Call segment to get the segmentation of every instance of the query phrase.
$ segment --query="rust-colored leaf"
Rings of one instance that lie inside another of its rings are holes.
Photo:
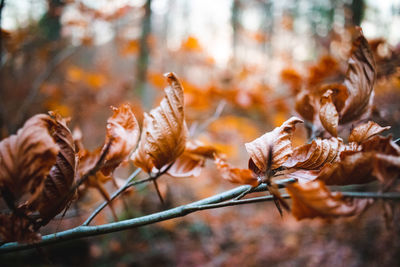
[[[245,144],[247,151],[256,167],[262,172],[267,171],[268,163],[270,154],[272,154],[272,162],[271,169],[277,168],[280,166],[289,158],[293,151],[291,142],[291,138],[296,124],[303,121],[296,117],[292,117],[280,126],[249,143]]]
[[[346,147],[343,143],[342,139],[333,137],[329,139],[317,139],[313,140],[311,144],[307,144],[296,148],[288,161],[284,163],[284,166],[289,168],[293,167],[305,169],[316,169],[321,168],[325,164],[334,162],[339,160],[339,156],[342,151],[346,150]]]
[[[50,113],[55,119],[56,123],[51,133],[59,149],[55,165],[51,169],[44,182],[44,186],[35,202],[30,206],[38,210],[44,223],[45,224],[56,215],[63,210],[74,194],[70,194],[70,189],[73,183],[75,175],[75,158],[74,141],[71,133],[66,124],[66,121],[58,114],[52,112]]]
[[[319,170],[300,170],[302,169],[294,171],[286,173],[285,172],[285,177],[288,178],[292,178],[297,180],[297,182],[302,183],[304,183],[315,180],[317,177],[319,173]]]
[[[346,216],[351,216],[359,214],[364,210],[371,201],[368,199],[344,199],[340,193],[333,193],[320,181],[313,181],[301,184],[299,183],[288,184],[286,188],[292,199],[292,213],[298,220],[306,218],[312,218],[319,217],[328,219]]]
[[[333,136],[337,137],[337,129],[339,122],[339,115],[337,110],[333,102],[332,97],[333,92],[331,90],[327,90],[321,97],[320,102],[320,109],[319,114],[320,120],[325,129]]]
[[[251,170],[238,168],[233,167],[223,159],[217,156],[216,158],[215,156],[215,163],[223,178],[233,183],[242,184],[248,184],[254,187],[258,185],[260,183],[259,182],[256,176]]]
[[[317,179],[323,181],[329,185],[343,185],[367,183],[373,181],[377,178],[377,173],[378,169],[373,169],[383,165],[386,169],[391,168],[397,169],[397,160],[385,156],[389,156],[398,157],[400,154],[400,149],[391,139],[391,137],[386,137],[374,136],[363,143],[360,151],[343,151],[340,155],[341,161],[331,164],[326,164],[321,171],[321,172]],[[380,180],[387,180],[397,176],[397,174],[393,172],[383,174],[382,168],[380,168]],[[384,176],[388,178],[383,178]]]
[[[23,243],[39,241],[40,239],[40,234],[36,233],[35,232],[31,223],[27,217],[22,217],[15,214],[0,214],[0,236],[2,242],[10,242],[15,241]]]
[[[361,143],[373,136],[379,134],[384,131],[390,129],[390,126],[382,127],[380,126],[376,123],[372,121],[367,122],[369,123],[365,123],[360,125],[353,129],[349,137],[349,142],[354,142]]]
[[[139,137],[140,132],[138,123],[135,117],[129,104],[123,104],[118,108],[112,107],[114,114],[108,119],[107,124],[107,132],[105,144],[108,144],[111,140],[111,145],[103,166],[101,170],[105,175],[109,175],[123,160],[125,160],[132,150],[136,147]]]
[[[199,176],[201,171],[205,164],[206,158],[212,159],[217,152],[217,150],[213,146],[205,145],[199,141],[189,141],[186,145],[185,151],[179,156],[171,167],[168,171],[168,174],[175,177],[188,177],[193,176],[195,177]]]
[[[165,74],[169,85],[165,90],[166,95],[158,107],[150,111],[150,114],[145,114],[143,130],[138,148],[131,158],[136,166],[140,167],[147,172],[151,171],[153,167],[160,169],[176,160],[184,151],[188,133],[184,117],[184,104],[183,89],[177,77],[172,73]]]
[[[355,41],[354,41],[351,55],[348,61],[348,69],[346,73],[346,77],[343,84],[346,86],[348,92],[348,96],[344,106],[340,113],[340,122],[343,123],[349,122],[358,118],[365,113],[369,106],[371,98],[373,94],[373,88],[376,77],[376,67],[372,52],[367,42],[362,33],[361,29],[358,29],[358,35]]]
[[[296,97],[295,106],[295,110],[305,119],[311,122],[314,120],[315,109],[314,98],[309,91],[303,90]]]
[[[0,142],[0,187],[2,192],[8,192],[11,198],[10,201],[13,201],[28,192],[33,194],[31,200],[37,197],[37,194],[42,188],[44,180],[49,173],[52,166],[56,163],[56,159],[59,149],[52,137],[51,132],[55,126],[55,122],[49,115],[39,114],[29,119],[22,128],[18,130],[17,134],[9,137]]]

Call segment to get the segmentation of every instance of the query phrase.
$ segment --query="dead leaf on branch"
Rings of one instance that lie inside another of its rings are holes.
[[[382,127],[380,126],[376,123],[372,121],[367,122],[369,123],[365,123],[358,126],[352,130],[350,135],[349,138],[349,142],[352,142],[361,143],[373,136],[379,134],[384,131],[390,129],[390,126]]]
[[[15,241],[23,243],[27,243],[32,242],[39,241],[41,238],[40,234],[36,233],[33,228],[33,226],[29,220],[25,217],[18,216],[15,214],[0,214],[0,236],[2,242],[10,242]]]
[[[397,159],[400,155],[400,149],[391,139],[391,137],[386,137],[374,136],[361,144],[361,151],[343,151],[340,155],[340,161],[332,164],[328,163],[322,169],[317,179],[323,181],[329,185],[340,185],[361,184],[370,182],[376,180],[379,176],[381,181],[385,181],[395,179],[399,170],[398,160]]]
[[[242,184],[248,184],[254,187],[258,185],[260,183],[259,182],[255,173],[248,169],[244,169],[232,167],[229,163],[226,162],[226,160],[220,157],[216,156],[215,159],[215,163],[223,178],[224,179],[229,181],[233,183]]]
[[[299,123],[304,121],[296,117],[293,117],[288,120],[284,122],[281,126],[276,128],[272,131],[267,133],[251,142],[245,144],[246,149],[254,165],[258,168],[260,172],[265,173],[267,170],[269,158],[272,154],[271,169],[275,169],[281,166],[291,155],[293,151],[292,147],[291,138],[295,129],[295,125]],[[272,150],[272,153],[269,151]]]
[[[343,108],[340,112],[340,122],[343,123],[349,122],[358,118],[365,113],[369,106],[373,93],[373,88],[376,77],[376,67],[372,52],[367,41],[364,37],[361,28],[357,28],[358,34],[356,39],[353,43],[352,53],[348,62],[349,65],[343,85],[347,87],[348,97]]]
[[[360,214],[372,201],[368,199],[346,199],[339,193],[333,193],[320,181],[312,181],[307,183],[298,183],[288,184],[286,188],[292,199],[292,212],[296,219],[313,218],[317,217],[329,219],[332,218],[352,216]]]
[[[184,151],[188,134],[188,132],[184,116],[184,102],[183,89],[181,84],[173,72],[166,75],[169,86],[165,88],[165,96],[158,107],[150,111],[150,114],[144,113],[143,129],[139,146],[131,158],[135,165],[141,168],[148,173],[152,171],[153,167],[160,169],[175,161]]]
[[[138,123],[135,117],[129,104],[123,104],[118,108],[112,107],[114,114],[107,121],[107,132],[105,144],[107,144],[112,140],[111,146],[107,155],[103,166],[101,170],[105,176],[109,175],[122,161],[126,159],[131,152],[136,146],[139,138],[140,131]]]
[[[337,129],[339,122],[339,115],[333,102],[332,97],[333,92],[331,90],[327,90],[321,97],[320,102],[320,109],[319,114],[320,120],[323,126],[332,136],[336,137],[337,135]]]
[[[201,142],[196,140],[197,141],[191,141],[187,142],[185,150],[176,160],[169,170],[168,169],[168,174],[175,177],[187,177],[192,176],[196,177],[199,176],[201,171],[205,164],[206,159],[213,159],[218,150],[212,146],[206,145]]]
[[[74,141],[71,133],[66,124],[66,120],[56,113],[50,112],[56,123],[51,132],[52,135],[59,149],[55,165],[51,169],[44,182],[44,186],[40,193],[39,197],[30,205],[30,209],[38,210],[44,223],[45,224],[64,209],[73,196],[70,192],[71,187],[74,181],[75,175],[75,167],[76,163],[74,145]]]
[[[306,144],[295,149],[292,155],[287,162],[282,165],[288,168],[315,169],[319,169],[325,165],[323,164],[335,162],[340,160],[340,152],[350,150],[358,148],[356,147],[346,146],[340,138],[333,137],[329,139],[320,139],[320,138],[313,140],[311,144]]]
[[[56,126],[56,122],[50,116],[43,114],[39,114],[29,119],[22,128],[18,130],[17,134],[9,137],[0,142],[0,187],[2,191],[10,193],[13,201],[26,193],[30,193],[33,195],[27,200],[33,201],[41,190],[43,186],[45,178],[49,174],[51,167],[55,164],[59,149],[51,133]]]

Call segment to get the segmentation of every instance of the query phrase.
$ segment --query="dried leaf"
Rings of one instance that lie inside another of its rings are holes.
[[[211,146],[205,145],[199,141],[189,141],[186,145],[185,151],[179,156],[171,167],[168,171],[168,174],[175,177],[188,177],[192,176],[196,177],[199,176],[201,171],[205,164],[206,158],[213,158],[217,151],[215,147]]]
[[[313,140],[311,144],[307,144],[296,148],[288,161],[284,163],[284,166],[290,168],[294,167],[298,168],[307,169],[317,169],[323,167],[327,163],[331,163],[339,160],[339,154],[347,148],[343,143],[342,139],[333,137],[329,139],[317,139]]]
[[[245,144],[247,151],[256,167],[262,172],[266,172],[269,159],[269,155],[272,154],[272,169],[278,168],[280,166],[290,157],[293,151],[292,148],[291,139],[296,123],[303,122],[302,120],[296,117],[292,117],[280,126],[249,143]],[[272,150],[272,153],[269,151]]]
[[[2,242],[10,242],[15,241],[23,243],[35,242],[40,240],[40,234],[36,233],[35,232],[28,218],[15,215],[16,214],[0,214],[0,236]]]
[[[139,146],[131,158],[135,165],[148,172],[152,171],[153,166],[160,169],[176,160],[184,151],[188,133],[184,117],[184,104],[183,89],[175,74],[169,73],[166,75],[169,86],[165,90],[166,95],[157,108],[150,111],[150,114],[145,114],[143,130]]]
[[[340,113],[340,123],[345,123],[356,119],[363,115],[368,108],[373,92],[373,88],[376,77],[376,67],[372,52],[367,42],[362,33],[361,29],[357,29],[359,30],[358,36],[354,42],[351,55],[348,61],[348,69],[346,73],[346,77],[343,84],[346,86],[348,93],[348,97],[343,108]]]
[[[52,166],[56,163],[56,159],[59,149],[50,133],[56,125],[54,120],[48,115],[40,114],[31,118],[24,124],[23,128],[19,129],[16,135],[13,135],[5,139],[0,142],[0,188],[3,192],[8,191],[13,201],[28,192],[32,194],[31,200],[37,197],[37,193],[41,190],[44,180],[49,173]]]
[[[223,178],[233,183],[242,184],[248,184],[254,187],[258,185],[260,183],[259,182],[256,176],[251,170],[238,168],[233,167],[223,159],[217,156],[215,158],[215,163]]]
[[[390,126],[382,127],[380,126],[376,123],[372,121],[367,122],[369,123],[365,123],[360,125],[353,129],[349,137],[349,142],[352,142],[361,143],[373,136],[379,134],[384,131],[390,129]]]
[[[59,149],[55,165],[51,169],[49,174],[44,181],[44,186],[39,196],[33,204],[32,202],[31,207],[38,210],[45,224],[51,219],[64,209],[67,204],[73,196],[71,193],[68,197],[75,175],[75,158],[74,141],[71,133],[66,124],[66,121],[58,114],[51,112],[50,114],[55,118],[56,124],[51,133]]]
[[[305,119],[311,122],[314,120],[315,109],[315,105],[313,100],[314,98],[310,93],[309,91],[303,90],[296,97],[295,106],[295,110]]]
[[[340,153],[341,160],[333,164],[326,164],[321,171],[321,172],[317,179],[323,181],[329,185],[343,185],[367,183],[373,181],[378,177],[377,172],[379,171],[381,175],[381,180],[391,179],[395,176],[393,172],[384,172],[384,169],[387,169],[391,167],[397,170],[397,160],[385,156],[399,157],[400,153],[400,148],[392,141],[390,137],[386,137],[374,136],[363,143],[362,146],[361,151],[344,151]],[[374,168],[378,168],[380,166],[381,168],[373,170]]]
[[[107,155],[103,166],[101,170],[105,175],[109,175],[130,153],[136,146],[138,141],[140,132],[138,123],[135,117],[129,104],[123,104],[118,108],[112,107],[114,112],[113,116],[108,119],[107,124],[107,132],[105,144],[108,144],[111,140],[111,146]]]
[[[347,200],[339,193],[331,193],[322,181],[313,181],[301,184],[299,183],[288,184],[286,188],[292,199],[292,213],[298,220],[306,218],[313,218],[317,217],[326,218],[333,218],[347,216],[351,216],[359,214],[372,202],[368,199],[359,199]]]
[[[337,110],[333,102],[332,97],[333,92],[331,90],[327,90],[321,97],[320,102],[321,107],[320,108],[319,114],[320,120],[325,129],[333,136],[337,137],[337,129],[339,122],[339,115]]]

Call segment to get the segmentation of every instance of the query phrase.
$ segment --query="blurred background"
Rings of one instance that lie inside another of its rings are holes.
[[[391,125],[390,133],[396,138],[400,137],[400,0],[375,1],[371,0],[217,0],[130,0],[0,0],[1,13],[0,54],[0,139],[16,132],[28,118],[37,113],[57,110],[64,116],[71,117],[70,129],[81,129],[85,146],[92,150],[103,145],[106,120],[111,114],[110,106],[130,102],[140,123],[145,112],[158,105],[166,85],[163,73],[173,71],[182,81],[185,92],[186,119],[192,135],[206,143],[214,145],[227,156],[229,163],[246,168],[248,157],[243,144],[278,126],[295,113],[294,104],[296,94],[303,88],[316,88],[326,83],[341,82],[344,78],[355,25],[361,26],[373,50],[378,70],[372,119],[384,126]],[[123,232],[69,242],[41,249],[0,256],[2,264],[60,265],[177,266],[259,266],[269,264],[283,266],[398,266],[400,246],[398,215],[389,213],[382,203],[376,203],[361,217],[328,222],[317,220],[297,221],[288,213],[282,219],[272,203],[261,203],[196,213],[183,218]],[[160,185],[168,206],[172,207],[210,196],[235,186],[221,179],[212,164],[208,164],[199,178],[183,178],[161,177]],[[120,220],[162,210],[153,186],[143,186],[129,192],[115,206]],[[45,227],[43,234],[67,229],[80,224],[103,199],[97,188],[86,188],[90,192],[73,204],[66,215]],[[134,168],[129,162],[115,172],[117,182],[125,179]],[[298,145],[307,141],[306,130],[300,127],[293,142]],[[110,210],[105,210],[96,220],[97,224],[113,221]],[[112,183],[104,183],[109,193],[116,190]]]

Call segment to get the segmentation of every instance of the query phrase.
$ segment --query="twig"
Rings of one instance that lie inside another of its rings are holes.
[[[220,117],[226,105],[226,101],[225,100],[221,100],[218,105],[214,113],[211,117],[206,120],[201,124],[200,125],[196,124],[190,128],[190,136],[192,137],[196,136],[196,134],[200,133],[206,129],[209,125]]]
[[[92,220],[112,201],[123,192],[132,185],[132,180],[140,173],[141,169],[139,168],[140,169],[136,169],[128,178],[125,184],[120,188],[112,194],[109,201],[105,201],[99,206],[95,209],[95,210],[89,217],[82,225],[85,226],[89,225]]]
[[[161,203],[163,207],[165,206],[165,202],[162,196],[157,182],[156,179],[154,179],[152,180],[156,190],[158,196]]]
[[[184,216],[197,211],[208,209],[252,203],[273,200],[272,195],[248,199],[224,202],[225,201],[234,198],[250,188],[245,185],[233,189],[196,202],[160,212],[140,217],[98,226],[79,226],[75,228],[61,232],[44,236],[41,241],[29,244],[20,244],[16,242],[11,242],[0,246],[0,253],[4,253],[13,251],[24,250],[31,248],[44,246],[64,241],[69,240],[115,232],[134,228]],[[358,198],[364,198],[387,199],[400,201],[400,193],[396,192],[383,193],[371,192],[342,192],[343,196]],[[265,190],[267,186],[261,185],[256,190]],[[277,181],[281,187],[288,181]],[[283,197],[287,197],[286,193]]]

